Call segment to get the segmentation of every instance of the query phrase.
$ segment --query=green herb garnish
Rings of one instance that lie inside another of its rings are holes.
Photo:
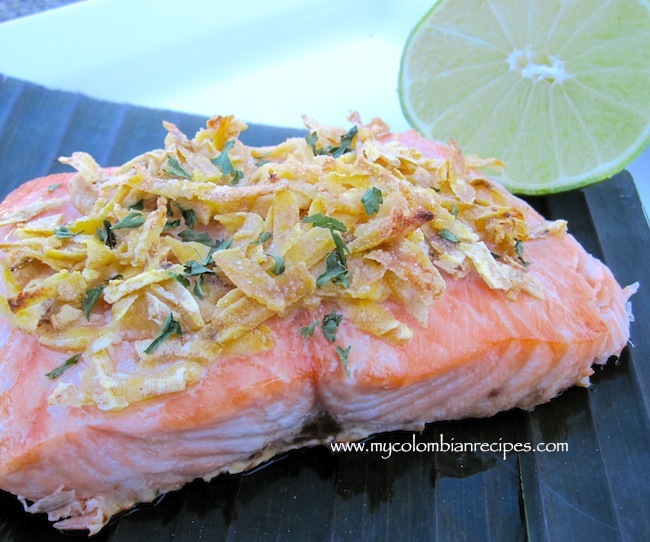
[[[205,279],[203,274],[201,274],[196,281],[193,290],[194,295],[198,298],[202,300],[204,299],[204,291],[203,289],[205,285]]]
[[[307,143],[312,149],[315,156],[319,154],[324,154],[317,150],[316,145],[318,138],[317,132],[312,132],[305,136],[305,139]]]
[[[190,208],[186,208],[177,203],[177,206],[181,211],[185,224],[188,228],[192,228],[197,225],[197,221],[195,211]]]
[[[346,252],[349,256],[350,251],[343,239],[339,234],[332,232],[332,236],[335,243],[336,249],[336,253],[339,261],[341,265],[346,266]]]
[[[337,252],[335,251],[328,255],[325,261],[326,265],[326,269],[317,279],[317,285],[319,288],[325,285],[330,280],[341,285],[346,288],[349,287],[349,271],[339,259]]]
[[[304,223],[312,223],[314,227],[319,227],[329,229],[331,233],[336,246],[336,251],[330,253],[326,259],[326,271],[317,278],[317,286],[321,287],[330,280],[345,287],[349,287],[349,272],[346,266],[346,258],[345,253],[350,253],[348,248],[343,239],[336,231],[343,232],[347,231],[345,224],[338,220],[319,213],[302,219]]]
[[[524,252],[524,248],[523,243],[520,239],[515,239],[515,243],[514,247],[518,258],[525,267],[528,267],[530,264],[530,262],[526,261],[523,256]]]
[[[77,234],[73,232],[66,226],[62,226],[54,230],[54,234],[57,238],[62,239],[74,237]]]
[[[301,336],[306,338],[307,337],[313,337],[316,326],[320,323],[320,320],[315,320],[315,321],[308,325],[303,327],[299,330]]]
[[[320,155],[329,154],[335,158],[337,158],[353,150],[351,145],[353,140],[357,133],[357,127],[353,126],[350,130],[341,136],[340,145],[336,146],[325,146],[320,149],[316,148],[318,137],[316,132],[312,132],[305,137],[306,142],[312,149],[315,155]]]
[[[143,210],[144,206],[144,199],[140,199],[135,203],[129,206],[128,205],[128,209],[136,210],[140,211]]]
[[[103,222],[102,228],[97,228],[96,232],[99,239],[107,246],[112,249],[116,246],[116,238],[109,221],[105,220]]]
[[[460,241],[453,233],[446,229],[443,229],[438,232],[440,237],[453,243],[459,243]]]
[[[457,217],[459,213],[459,211],[455,203],[451,205],[451,214],[455,217]]]
[[[364,205],[366,213],[371,216],[377,213],[379,209],[379,205],[383,203],[383,195],[380,189],[376,187],[372,187],[366,191],[361,199],[361,201]]]
[[[212,255],[216,252],[221,250],[225,250],[229,248],[233,241],[233,239],[221,239],[209,250],[205,258],[200,262],[203,266],[207,266],[213,264],[214,262]]]
[[[173,334],[180,336],[182,335],[182,330],[179,322],[174,320],[172,313],[170,313],[163,325],[163,326],[159,334],[143,352],[147,354],[150,354],[163,342]]]
[[[186,276],[194,276],[201,275],[207,273],[214,274],[214,271],[208,268],[195,260],[189,260],[185,265],[185,272],[184,270]]]
[[[234,168],[227,153],[233,148],[235,143],[233,139],[226,143],[222,152],[219,156],[211,160],[212,163],[220,168],[224,177],[231,176],[231,184],[238,184],[239,180],[244,176],[243,172]]]
[[[269,232],[265,231],[265,232],[261,233],[257,241],[255,241],[248,244],[251,245],[259,245],[264,243],[270,239],[271,239],[273,233]]]
[[[180,219],[176,219],[178,220],[168,220],[163,228],[163,232],[177,227],[180,226]]]
[[[341,362],[348,378],[351,374],[348,368],[349,354],[352,346],[348,346],[345,350],[339,346],[336,346],[335,350],[338,355]]]
[[[144,224],[145,220],[141,213],[134,212],[128,214],[128,215],[110,228],[114,229],[125,229],[138,228]]]
[[[339,275],[333,278],[332,281],[333,283],[338,284],[344,288],[349,288],[350,283],[349,270],[348,272],[346,268],[346,272]]]
[[[281,274],[285,271],[285,261],[283,257],[265,253],[268,256],[275,260],[275,264],[271,272],[277,276]]]
[[[190,285],[190,281],[183,275],[179,273],[169,272],[169,275],[175,280],[181,284],[185,287],[189,287]]]
[[[191,179],[191,176],[183,169],[178,160],[174,157],[168,154],[168,158],[167,163],[168,168],[163,170],[164,172],[169,174],[173,176],[180,177],[187,179]]]
[[[325,336],[329,342],[334,342],[336,339],[336,333],[340,323],[342,319],[342,314],[337,313],[333,310],[332,312],[324,316],[321,327],[323,332]]]
[[[315,227],[319,227],[329,229],[332,231],[346,232],[347,230],[346,226],[340,221],[334,218],[326,216],[320,213],[314,215],[308,216],[303,219],[303,223],[311,223]]]
[[[216,252],[220,250],[224,250],[228,249],[231,245],[233,241],[233,239],[224,239],[220,240],[215,244],[214,249],[212,252]]]
[[[87,290],[86,297],[82,301],[82,309],[88,321],[90,318],[90,314],[99,299],[100,298],[105,286],[103,284],[97,287]]]
[[[342,136],[340,142],[340,146],[327,149],[328,151],[335,159],[353,150],[351,145],[353,140],[357,133],[357,128],[358,127],[354,126]]]
[[[55,183],[57,184],[52,184],[48,186],[48,192],[52,192],[61,187],[62,185],[62,183]]]
[[[202,232],[198,232],[194,230],[190,229],[186,229],[178,234],[181,239],[185,242],[197,242],[203,244],[212,248],[214,244],[212,238],[206,233]]]
[[[269,156],[273,153],[271,152],[267,152],[258,157],[254,157],[258,159],[259,160],[255,162],[256,167],[261,167],[271,161],[265,158]]]
[[[67,360],[62,364],[50,372],[46,373],[45,376],[51,379],[56,379],[62,375],[67,369],[77,364],[81,357],[80,353],[73,356]]]

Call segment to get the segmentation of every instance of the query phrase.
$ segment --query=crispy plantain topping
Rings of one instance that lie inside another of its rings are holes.
[[[104,170],[88,155],[81,152],[60,160],[79,170],[67,185],[77,218],[67,223],[51,210],[60,206],[61,187],[53,204],[41,201],[15,215],[0,217],[0,224],[17,224],[8,240],[1,243],[8,307],[17,326],[38,336],[43,344],[73,357],[83,369],[67,370],[50,398],[52,402],[114,410],[159,395],[178,391],[201,379],[203,367],[219,358],[273,348],[273,338],[265,322],[274,316],[285,317],[299,310],[315,310],[324,301],[335,302],[355,326],[395,344],[410,340],[414,331],[390,311],[395,302],[406,307],[416,325],[427,326],[427,307],[444,293],[446,281],[478,273],[489,287],[515,297],[522,291],[540,297],[540,288],[524,258],[524,241],[543,234],[564,235],[564,224],[557,222],[529,233],[524,204],[515,208],[504,192],[481,174],[479,166],[499,167],[498,161],[464,157],[454,143],[437,159],[405,145],[378,119],[365,126],[352,114],[350,130],[325,126],[306,118],[307,137],[290,139],[276,146],[249,147],[238,138],[246,126],[232,117],[214,117],[191,140],[168,122],[164,148],[140,155],[117,169]]]

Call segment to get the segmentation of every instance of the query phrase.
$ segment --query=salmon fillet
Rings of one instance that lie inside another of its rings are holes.
[[[361,439],[375,433],[401,429],[421,429],[427,422],[489,416],[512,408],[531,409],[574,385],[587,386],[594,366],[620,354],[629,339],[628,300],[637,287],[620,288],[610,271],[559,227],[546,222],[536,211],[473,170],[466,185],[479,192],[485,184],[499,205],[521,211],[531,234],[525,240],[525,252],[511,258],[518,274],[532,277],[509,296],[482,267],[482,259],[472,260],[462,275],[439,261],[441,290],[426,308],[393,294],[377,300],[381,313],[367,301],[332,296],[289,310],[275,310],[211,360],[174,366],[185,354],[172,348],[163,365],[184,377],[182,389],[162,389],[153,376],[138,381],[140,399],[108,404],[69,391],[100,385],[101,373],[88,378],[90,351],[99,351],[98,339],[58,378],[45,377],[73,355],[75,326],[87,328],[98,338],[116,314],[104,300],[95,307],[93,317],[47,334],[66,311],[41,313],[32,332],[16,321],[30,295],[12,295],[10,273],[24,273],[23,262],[9,261],[19,226],[58,217],[58,226],[76,221],[98,199],[92,185],[78,180],[89,173],[55,175],[28,182],[9,195],[0,206],[6,282],[0,328],[0,488],[19,496],[29,512],[46,512],[59,530],[84,529],[96,534],[113,515],[179,487],[196,478],[211,479],[221,473],[245,471],[288,449],[335,440]],[[372,135],[386,157],[396,143],[448,164],[458,157],[453,148],[424,140],[413,133],[395,135],[375,129]],[[106,349],[117,375],[134,373],[146,359],[136,345],[143,337],[124,326]],[[386,264],[399,279],[401,255],[394,236],[374,246],[372,271]],[[425,230],[436,218],[420,210],[415,228],[398,234],[423,244]],[[390,315],[392,328],[383,337],[376,334],[377,314]],[[326,418],[333,432],[315,438],[308,428]],[[116,295],[123,278],[112,278],[102,286],[103,296]],[[221,328],[211,328],[203,345],[224,342]],[[357,224],[353,238],[344,238],[352,252],[363,232]],[[42,269],[36,266],[22,282],[40,280]],[[227,269],[230,262],[215,251],[215,267]],[[188,318],[178,306],[173,312],[186,328]],[[351,263],[351,289],[361,285]],[[443,238],[452,256],[459,242]],[[170,334],[175,349],[188,344]],[[280,227],[272,232],[278,248]],[[207,273],[207,287],[218,288]],[[285,254],[289,274],[291,248]],[[67,290],[57,289],[55,296],[65,297]],[[218,161],[224,177],[229,167]],[[461,192],[458,202],[469,201]]]

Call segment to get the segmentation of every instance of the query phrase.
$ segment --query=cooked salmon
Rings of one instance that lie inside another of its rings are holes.
[[[353,130],[325,127],[306,119],[310,135],[272,147],[248,148],[237,139],[244,125],[229,117],[218,117],[190,140],[170,124],[164,149],[145,154],[116,169],[102,170],[90,157],[79,154],[65,160],[80,171],[33,180],[16,189],[0,206],[4,279],[0,343],[0,488],[18,496],[29,512],[46,512],[59,530],[84,529],[96,534],[113,515],[197,479],[245,471],[288,449],[402,429],[420,429],[427,422],[489,416],[512,408],[531,409],[574,385],[587,386],[594,366],[620,354],[629,339],[628,301],[637,285],[621,288],[607,268],[575,242],[562,221],[550,222],[487,178],[482,167],[500,167],[497,161],[466,157],[455,147],[423,140],[414,133],[392,134],[379,120],[363,126],[355,116]],[[302,430],[324,416],[334,422],[331,436],[306,439]]]

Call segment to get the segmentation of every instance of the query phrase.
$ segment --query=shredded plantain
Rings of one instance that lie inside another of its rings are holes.
[[[230,116],[213,118],[191,140],[168,122],[164,148],[146,153],[113,170],[104,170],[88,155],[81,152],[60,160],[79,170],[70,183],[77,218],[63,225],[59,199],[39,202],[13,215],[0,217],[0,224],[17,224],[8,240],[0,242],[9,307],[16,326],[38,335],[43,344],[71,355],[80,354],[85,368],[74,384],[62,377],[50,401],[75,405],[92,404],[111,411],[151,397],[180,390],[200,380],[203,367],[219,358],[240,353],[242,341],[256,351],[274,346],[265,322],[276,315],[283,317],[302,309],[314,310],[325,300],[337,303],[354,325],[393,343],[409,341],[414,332],[391,313],[389,300],[405,306],[419,326],[427,326],[427,307],[444,293],[446,280],[477,272],[488,286],[515,296],[521,291],[540,297],[540,289],[522,256],[523,244],[529,237],[564,234],[564,225],[553,223],[529,233],[524,210],[505,203],[502,190],[479,173],[479,166],[499,166],[498,161],[465,157],[453,143],[445,157],[431,158],[404,144],[378,119],[365,126],[352,114],[352,130],[325,126],[306,118],[307,137],[290,139],[276,146],[252,148],[238,140],[246,125]],[[110,354],[121,337],[131,344],[130,362],[119,369]],[[166,319],[178,323],[182,332],[153,342]]]

